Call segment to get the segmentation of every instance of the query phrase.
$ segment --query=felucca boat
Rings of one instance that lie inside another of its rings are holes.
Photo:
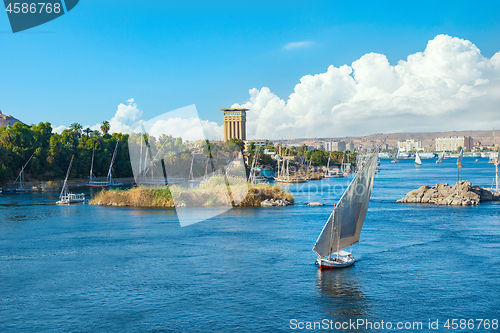
[[[438,162],[438,164],[443,162],[445,156],[445,152],[443,151],[436,162],[437,164]]]
[[[94,155],[94,149],[93,152],[91,165],[89,181],[86,185],[87,187],[98,188],[114,186],[123,186],[123,184],[119,183],[115,183],[112,174],[112,168],[114,164],[115,160],[119,141],[117,141],[112,158],[107,176],[106,181],[100,181],[95,177],[93,173]]]
[[[31,190],[33,189],[29,187],[25,187],[26,181],[25,183],[24,171],[29,163],[33,157],[35,153],[33,153],[26,163],[22,168],[21,171],[15,181],[16,184],[19,179],[19,187],[15,188],[14,192],[19,193],[25,193],[33,191]]]
[[[420,157],[417,151],[415,159],[415,166],[421,166],[422,164]]]
[[[398,158],[399,150],[398,148],[396,151],[396,153],[393,160],[392,159],[391,163],[395,163],[399,162]]]
[[[360,234],[367,212],[377,164],[378,149],[367,158],[357,172],[339,201],[334,207],[332,212],[319,236],[313,249],[318,255],[317,263],[321,269],[336,268],[346,267],[354,264],[355,259],[352,255],[352,252],[343,250],[359,242]]]
[[[74,156],[72,156],[65,180],[62,188],[60,196],[60,200],[55,203],[58,204],[68,204],[79,203],[83,203],[85,200],[84,194],[76,194],[70,193],[68,187],[67,182],[70,172]]]

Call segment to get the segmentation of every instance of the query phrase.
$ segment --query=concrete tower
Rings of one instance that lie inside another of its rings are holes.
[[[224,141],[226,142],[232,139],[237,139],[246,140],[246,112],[249,109],[241,108],[232,108],[228,109],[220,109],[223,111],[224,135]]]

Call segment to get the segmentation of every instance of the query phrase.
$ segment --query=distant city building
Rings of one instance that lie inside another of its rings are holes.
[[[352,142],[350,142],[346,144],[346,150],[351,151],[349,152],[354,152],[355,150],[354,143]]]
[[[341,142],[326,142],[326,151],[345,151],[346,149],[346,143],[343,141],[339,141]]]
[[[422,145],[422,141],[407,140],[403,142],[398,142],[398,148],[400,152],[420,151],[422,151],[423,150]]]
[[[241,108],[231,108],[229,109],[221,109],[223,113],[224,141],[226,142],[232,139],[237,139],[246,140],[246,112],[249,109]]]
[[[253,142],[255,147],[266,147],[269,142],[269,140],[245,140],[244,142],[245,146],[245,150],[248,150],[249,145]]]
[[[464,147],[462,148],[471,150],[474,145],[473,139],[469,136],[463,136],[461,137],[443,137],[435,139],[436,147],[436,151],[456,151],[460,147]]]

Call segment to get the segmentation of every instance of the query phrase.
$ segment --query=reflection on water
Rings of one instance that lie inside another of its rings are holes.
[[[317,274],[317,288],[319,292],[324,299],[322,303],[324,307],[324,313],[328,314],[331,319],[340,320],[365,316],[368,312],[368,303],[367,296],[363,293],[359,278],[355,273],[355,267],[351,267],[343,269],[324,270],[318,269]]]

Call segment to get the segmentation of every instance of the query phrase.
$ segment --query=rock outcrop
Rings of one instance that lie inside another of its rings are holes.
[[[408,192],[404,198],[397,200],[398,203],[418,203],[442,205],[463,206],[468,206],[477,205],[482,201],[500,201],[500,194],[489,191],[478,186],[473,186],[469,181],[460,181],[458,184],[458,189],[456,184],[451,186],[447,184],[437,184],[433,187],[423,186],[413,191]]]
[[[293,205],[293,202],[289,200],[285,199],[267,199],[261,202],[261,206],[288,206]]]
[[[3,115],[1,111],[0,112],[0,127],[4,127],[7,126],[12,125],[17,122],[22,122],[17,119],[9,115]]]
[[[312,203],[308,203],[307,206],[324,206],[322,203],[318,202],[310,202]]]

